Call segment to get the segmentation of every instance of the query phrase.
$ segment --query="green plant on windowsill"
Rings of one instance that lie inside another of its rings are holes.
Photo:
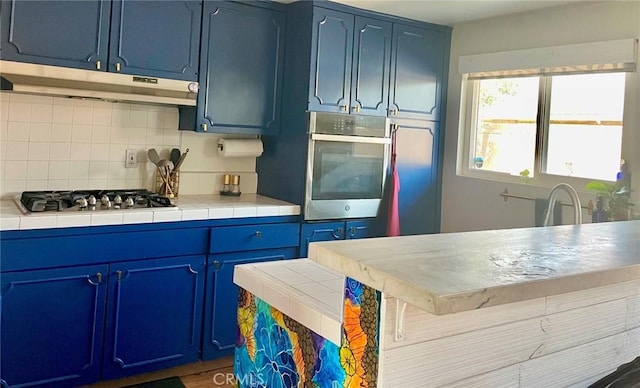
[[[629,203],[629,199],[631,191],[628,187],[617,184],[612,184],[599,181],[590,181],[585,187],[585,189],[597,192],[597,203],[602,200],[606,200],[606,204],[602,203],[603,209],[607,214],[607,218],[610,220],[627,220],[629,217],[629,211],[634,204]]]
[[[531,180],[530,171],[527,169],[525,169],[519,172],[519,174],[521,183],[529,183]]]

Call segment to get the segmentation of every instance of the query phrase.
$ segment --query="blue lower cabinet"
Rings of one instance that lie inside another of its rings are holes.
[[[111,264],[108,283],[109,304],[106,328],[103,379],[112,379],[197,361],[199,357],[203,294],[205,281],[205,256],[188,256],[181,257]]]
[[[301,229],[300,257],[307,257],[309,244],[312,242],[321,241],[343,240],[345,238],[344,221],[336,221],[334,222],[328,222],[308,223],[302,224]]]
[[[65,386],[77,386],[99,380],[107,277],[108,265],[95,265],[79,267],[5,273],[1,274],[0,351],[0,381],[3,386],[30,386],[34,385],[58,387]]]
[[[233,281],[233,271],[235,265],[277,260],[289,259],[297,257],[297,247],[251,251],[211,255],[208,260],[203,341],[203,349],[202,360],[209,360],[233,354],[237,336],[237,307],[239,290]]]
[[[301,230],[300,253],[300,257],[307,257],[309,245],[312,242],[367,238],[374,237],[378,237],[382,235],[381,228],[376,218],[368,219],[344,221],[318,222],[302,224]]]
[[[382,232],[379,223],[379,219],[372,219],[345,221],[345,239],[357,239],[374,237],[378,237],[382,236]]]

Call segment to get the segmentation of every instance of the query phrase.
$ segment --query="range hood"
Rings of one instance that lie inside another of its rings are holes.
[[[79,69],[0,60],[0,73],[2,90],[11,90],[15,92],[46,95],[92,98],[120,102],[132,102],[181,106],[195,106],[198,87],[198,82],[176,80]]]

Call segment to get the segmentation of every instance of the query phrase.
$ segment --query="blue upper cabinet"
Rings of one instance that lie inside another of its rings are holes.
[[[356,16],[355,21],[351,91],[351,103],[350,112],[382,116],[387,116],[389,88],[389,82],[392,30],[392,24],[379,20]]]
[[[79,68],[104,70],[106,67],[108,39],[109,41],[110,2],[98,0],[74,1],[26,1],[12,0],[2,2],[1,10],[2,60],[8,60]]]
[[[309,110],[314,111],[341,112],[348,112],[350,100],[352,54],[353,42],[354,16],[346,13],[316,7],[313,14],[313,24],[311,62],[311,73],[309,89]]]
[[[117,0],[113,2],[109,54],[109,71],[185,80],[197,80],[202,3],[198,1],[151,1]]]
[[[391,69],[391,81],[389,111],[389,117],[421,119],[439,121],[441,112],[442,92],[445,83],[445,65],[448,61],[448,39],[444,31],[426,29],[400,24],[394,24]]]
[[[311,61],[311,72],[309,92],[309,110],[334,112],[365,114],[387,116],[392,29],[391,23],[318,7],[313,11],[313,23]]]
[[[13,0],[2,3],[2,59],[58,66],[70,67],[185,80],[196,80],[199,57],[200,30],[202,3],[198,1],[145,1],[123,0],[43,1],[27,1]]]
[[[215,1],[204,2],[200,70],[200,91],[197,104],[195,124],[195,130],[222,133],[266,134],[277,134],[280,126],[280,106],[283,72],[285,21],[285,13],[276,10],[267,3],[255,5]],[[194,129],[186,127],[181,123],[180,129]]]

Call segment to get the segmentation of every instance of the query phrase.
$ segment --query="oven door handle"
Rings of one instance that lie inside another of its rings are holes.
[[[368,137],[360,136],[337,135],[319,134],[313,133],[315,134],[311,134],[311,140],[329,141],[338,142],[366,143],[375,144],[391,144],[391,139],[389,138]]]

